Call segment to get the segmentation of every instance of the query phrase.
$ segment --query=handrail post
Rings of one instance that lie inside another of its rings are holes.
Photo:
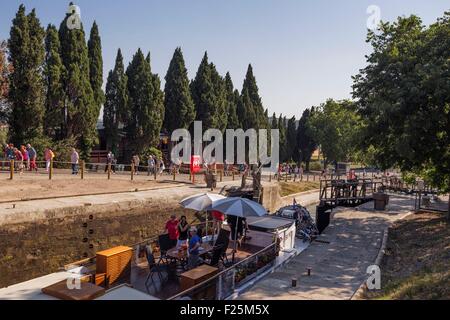
[[[81,166],[81,179],[83,180],[84,178],[84,174],[85,164],[84,160],[81,160],[80,164]]]
[[[108,163],[108,169],[107,167],[108,173],[108,180],[110,180],[111,176],[111,163]]]
[[[177,168],[173,167],[173,181],[176,181],[176,169]]]
[[[131,163],[131,179],[133,182],[134,178],[134,172],[135,168],[134,163]]]
[[[14,160],[10,160],[10,180],[13,180],[14,178]]]
[[[52,180],[53,172],[53,159],[50,159],[50,163],[49,174],[49,180]]]
[[[220,182],[223,182],[223,171],[221,170],[219,171],[220,175]]]

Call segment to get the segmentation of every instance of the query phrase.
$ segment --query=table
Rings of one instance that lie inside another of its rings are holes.
[[[173,248],[173,249],[168,250],[166,255],[170,258],[176,260],[180,260],[182,261],[187,259],[187,251],[185,251],[179,252],[177,248]],[[214,247],[208,243],[203,243],[200,248],[199,251],[199,255],[201,256],[206,254],[212,251]]]

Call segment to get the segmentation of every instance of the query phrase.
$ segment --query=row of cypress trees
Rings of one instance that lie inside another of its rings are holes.
[[[12,23],[8,44],[9,52],[9,58],[13,66],[13,70],[9,77],[10,90],[8,99],[11,106],[11,110],[9,118],[10,131],[10,140],[17,145],[30,142],[40,146],[49,145],[56,141],[67,140],[74,141],[80,150],[83,158],[87,159],[92,148],[97,142],[96,123],[105,97],[102,90],[103,78],[103,67],[101,41],[97,24],[93,24],[87,44],[83,28],[71,30],[67,28],[68,13],[61,23],[58,30],[54,25],[49,25],[46,30],[42,27],[34,9],[27,15],[25,7],[21,5]]]
[[[251,65],[249,66],[241,94],[234,86],[229,73],[222,77],[218,72],[215,65],[209,62],[207,52],[204,55],[194,79],[190,82],[181,48],[176,48],[169,66],[165,79],[164,94],[160,90],[160,81],[157,75],[151,74],[150,67],[150,56],[144,61],[141,49],[136,53],[125,71],[122,53],[118,50],[114,69],[109,72],[106,88],[106,99],[103,117],[108,147],[116,151],[122,136],[126,135],[130,149],[134,152],[140,153],[147,147],[154,145],[159,137],[160,130],[164,130],[170,133],[174,130],[180,128],[191,129],[194,120],[202,120],[204,128],[215,128],[223,131],[227,129],[270,128],[267,112],[263,107]],[[144,101],[146,94],[150,95],[148,100]]]
[[[116,152],[122,137],[127,137],[127,149],[132,153],[140,153],[147,148],[158,144],[161,130],[171,131],[178,128],[190,128],[194,120],[202,120],[204,128],[230,129],[271,128],[267,111],[263,106],[251,65],[249,65],[241,92],[234,88],[229,72],[223,77],[205,53],[194,79],[189,80],[181,48],[176,49],[166,74],[164,91],[161,90],[161,81],[158,75],[152,73],[149,53],[146,57],[139,48],[126,69],[122,54],[118,51],[115,66],[108,74],[105,94],[102,89],[103,81],[103,66],[101,40],[98,26],[94,21],[87,43],[83,26],[79,29],[69,29],[66,24],[70,14],[65,17],[58,28],[50,24],[46,30],[42,27],[34,9],[27,15],[25,7],[21,5],[13,21],[8,42],[9,58],[14,70],[9,75],[9,100],[11,112],[8,117],[10,140],[15,144],[31,143],[43,147],[66,141],[77,146],[82,157],[87,160],[93,147],[98,142],[97,123],[102,105],[104,108],[103,117],[108,147]]]

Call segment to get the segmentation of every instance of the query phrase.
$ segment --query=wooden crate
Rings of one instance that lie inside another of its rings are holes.
[[[132,248],[124,246],[121,246],[98,252],[96,256],[96,274],[106,274],[106,280],[104,284],[107,287],[116,283],[120,282],[124,282],[129,283],[130,281],[131,272]]]
[[[218,268],[212,267],[205,264],[198,267],[188,271],[182,274],[180,278],[180,287],[181,291],[187,290],[211,278],[218,273]],[[203,291],[197,292],[193,298],[197,300],[207,299],[208,300],[215,299],[216,289],[215,282],[207,285]]]

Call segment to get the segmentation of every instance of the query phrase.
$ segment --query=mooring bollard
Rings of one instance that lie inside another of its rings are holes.
[[[84,160],[81,160],[80,164],[81,166],[81,178],[83,181],[84,177],[84,169],[85,165]]]
[[[108,175],[108,180],[110,180],[111,176],[111,163],[108,163],[108,169],[107,167]]]
[[[292,278],[292,283],[291,284],[293,288],[297,287],[297,278]]]
[[[133,162],[131,165],[131,179],[133,182],[134,178],[134,173],[135,167]]]
[[[10,160],[10,180],[13,180],[14,178],[14,160]]]
[[[53,172],[53,159],[50,160],[49,176],[49,180],[52,180]]]

